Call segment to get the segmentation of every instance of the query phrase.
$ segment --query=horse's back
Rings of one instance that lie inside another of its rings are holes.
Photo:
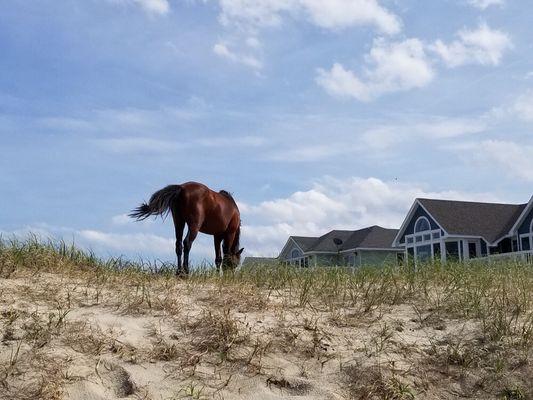
[[[186,220],[192,219],[197,220],[199,219],[203,227],[208,231],[220,231],[221,227],[227,227],[235,221],[240,221],[240,214],[237,205],[229,193],[225,191],[216,192],[205,185],[197,182],[187,182],[180,185],[181,188],[179,208],[183,218]]]
[[[188,181],[190,182],[186,182],[179,185],[185,194],[196,195],[204,194],[213,191],[205,185],[201,183],[192,181]]]

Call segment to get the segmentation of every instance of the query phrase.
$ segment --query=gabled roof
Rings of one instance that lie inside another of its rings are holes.
[[[392,241],[399,230],[393,229],[388,229],[377,226],[370,227],[358,230],[333,230],[319,237],[308,237],[290,236],[304,252],[320,252],[335,253],[339,251],[351,250],[358,248],[365,248],[388,249],[392,248]],[[341,246],[337,246],[334,241],[335,237],[342,241]]]
[[[305,252],[309,250],[315,243],[319,238],[315,237],[294,236],[290,236],[290,239],[294,239],[292,240]]]
[[[524,208],[522,212],[515,222],[511,228],[509,232],[509,234],[514,234],[519,228],[523,221],[529,213],[533,208],[533,195],[530,200]]]
[[[345,250],[360,248],[386,248],[393,248],[393,241],[398,232],[398,229],[388,229],[376,225],[364,229],[353,232],[352,236],[348,240],[343,246]]]
[[[488,203],[446,200],[426,199],[418,199],[419,203],[425,208],[442,228],[450,235],[478,236],[483,238],[490,244],[495,243],[508,234],[510,230],[526,206],[526,204],[510,204]]]
[[[354,231],[342,230],[332,230],[324,235],[320,236],[314,243],[308,251],[323,252],[336,252],[342,249],[342,244],[338,247],[334,242],[335,237],[341,240],[344,244]]]

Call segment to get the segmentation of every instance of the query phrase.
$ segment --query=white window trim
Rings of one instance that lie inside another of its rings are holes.
[[[416,263],[418,256],[417,251],[417,247],[429,245],[431,249],[431,259],[433,260],[435,255],[434,252],[434,244],[438,244],[441,245],[443,237],[441,229],[437,229],[431,230],[431,225],[426,217],[422,216],[417,219],[413,228],[414,233],[409,235],[405,235],[405,249],[407,254],[407,248],[413,248],[414,258]],[[418,232],[414,232],[419,220],[423,218],[429,223],[430,230],[422,231]],[[425,239],[424,236],[429,235],[429,239]],[[438,234],[438,238],[434,238],[434,234]],[[411,243],[409,243],[409,239],[413,239]],[[419,242],[416,238],[420,238]],[[442,248],[441,253],[442,255]]]
[[[448,235],[448,233],[439,223],[437,219],[432,216],[432,215],[421,202],[417,197],[412,205],[397,234],[393,242],[393,247],[402,247],[405,245],[401,242],[401,238],[405,236],[407,227],[413,216],[419,206],[429,217],[431,217],[435,224],[440,228],[444,235]]]
[[[425,231],[416,231],[417,226],[420,220],[424,220],[427,222],[429,229],[430,230],[431,230],[431,226],[430,222],[427,217],[423,216],[420,216],[415,222],[413,230],[414,233],[417,234],[415,233],[427,232],[427,230]]]
[[[302,257],[303,256],[303,252],[299,248],[295,247],[293,247],[290,252],[289,255],[290,255],[289,259],[297,259]],[[293,255],[296,250],[298,253],[298,255],[296,256]]]
[[[418,255],[417,248],[423,246],[430,246],[430,256],[431,260],[434,260],[434,244],[438,242],[440,246],[442,233],[440,229],[432,230],[431,228],[431,224],[428,218],[424,216],[421,216],[417,218],[413,227],[413,234],[409,235],[405,235],[406,253],[408,247],[413,249],[415,265],[418,261]],[[421,220],[425,220],[430,230],[418,231],[417,233],[417,226]],[[437,240],[433,239],[434,232],[439,234]],[[408,244],[408,238],[412,238],[413,242]],[[430,235],[429,240],[423,237],[429,234]],[[420,241],[417,241],[417,237],[421,239]]]
[[[519,249],[522,251],[524,251],[522,247],[522,239],[524,238],[528,238],[529,240],[529,247],[530,251],[533,250],[533,218],[530,225],[529,233],[521,234],[520,236],[519,245]]]
[[[289,258],[285,260],[286,263],[290,265],[296,266],[301,268],[311,266],[311,258],[310,256],[302,255],[303,256],[293,258]],[[307,266],[306,265],[307,262]]]

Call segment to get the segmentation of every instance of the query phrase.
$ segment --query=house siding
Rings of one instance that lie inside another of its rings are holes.
[[[431,229],[434,230],[439,229],[438,225],[432,217],[418,204],[417,207],[410,220],[408,225],[406,227],[405,231],[403,232],[399,242],[401,244],[405,244],[405,236],[414,233],[414,226],[418,218],[423,216],[427,218],[430,223]]]
[[[361,265],[366,266],[374,266],[393,265],[397,265],[397,256],[398,252],[392,251],[382,251],[363,250],[361,253]]]
[[[524,234],[530,233],[530,230],[531,222],[533,219],[533,208],[532,208],[529,213],[524,219],[521,225],[519,226],[518,231],[519,235]]]
[[[481,256],[486,256],[488,253],[487,245],[485,241],[483,240],[480,241]]]
[[[293,250],[297,250],[301,252],[301,250],[296,244],[292,243],[291,243],[281,255],[280,253],[279,259],[284,260],[292,259],[291,258],[291,253],[292,255]]]
[[[339,264],[337,255],[335,254],[317,254],[315,255],[316,259],[316,265],[319,266],[334,266]]]

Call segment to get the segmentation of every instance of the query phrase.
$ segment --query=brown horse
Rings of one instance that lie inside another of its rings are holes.
[[[239,250],[240,228],[240,214],[236,203],[230,193],[223,190],[217,193],[201,183],[188,182],[180,185],[170,185],[154,193],[149,200],[148,204],[144,203],[132,211],[129,216],[138,220],[143,220],[153,215],[163,216],[171,212],[175,228],[176,242],[175,246],[177,258],[177,274],[189,274],[189,253],[193,242],[199,231],[214,236],[215,262],[217,269],[221,267],[233,269],[239,264],[241,254],[244,249]],[[188,232],[182,244],[183,231],[186,223],[188,227]],[[224,257],[221,256],[221,243],[223,251]],[[184,252],[182,265],[182,252]]]

